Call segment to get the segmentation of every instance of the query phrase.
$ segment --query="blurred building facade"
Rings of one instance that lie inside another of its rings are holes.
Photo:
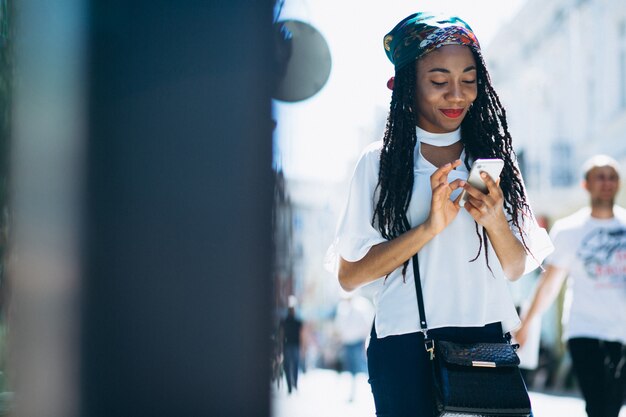
[[[487,47],[487,64],[496,89],[507,110],[507,115],[527,187],[536,212],[552,220],[570,212],[587,203],[587,196],[580,188],[580,164],[594,153],[607,153],[625,164],[626,160],[626,53],[626,3],[609,0],[529,0],[518,15],[502,28]]]
[[[274,251],[274,303],[277,308],[276,324],[280,318],[280,316],[286,312],[289,296],[294,294],[294,288],[293,273],[295,260],[293,252],[293,205],[287,189],[285,176],[282,170],[275,170],[274,195],[273,226],[274,239],[273,237]]]
[[[285,196],[278,208],[276,238],[277,244],[276,281],[277,311],[279,316],[283,314],[288,296],[293,295],[300,301],[296,312],[305,322],[305,336],[304,340],[306,355],[303,362],[305,367],[333,367],[338,353],[336,344],[333,338],[332,323],[340,297],[338,281],[324,267],[324,258],[328,247],[333,238],[338,209],[337,196],[345,188],[341,185],[291,179],[283,182]]]

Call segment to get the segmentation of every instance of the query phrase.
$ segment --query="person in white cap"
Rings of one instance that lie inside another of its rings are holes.
[[[619,165],[615,160],[605,155],[596,155],[583,164],[583,187],[589,193],[590,205],[556,222],[549,233],[556,249],[546,260],[546,270],[541,276],[528,310],[515,337],[522,346],[526,342],[531,322],[545,311],[556,298],[564,281],[568,278],[568,294],[564,317],[565,328],[564,335],[572,361],[573,369],[586,402],[586,410],[589,417],[617,417],[623,404],[626,387],[626,295],[626,210],[614,203],[620,187]]]

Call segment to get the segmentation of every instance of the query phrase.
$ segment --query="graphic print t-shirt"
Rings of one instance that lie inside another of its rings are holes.
[[[570,216],[556,222],[549,233],[556,249],[547,259],[548,264],[567,269],[569,273],[565,323],[565,338],[580,337],[587,337],[626,342],[626,211],[616,206],[614,212],[615,216],[610,219],[598,219],[590,217],[590,209],[586,208]]]

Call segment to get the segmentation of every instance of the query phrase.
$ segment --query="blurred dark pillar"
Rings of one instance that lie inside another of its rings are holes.
[[[270,82],[272,3],[267,1],[60,0],[56,2],[21,0],[16,4],[16,75],[12,148],[12,234],[10,264],[10,363],[16,416],[89,417],[269,416],[270,265],[272,256],[271,209],[272,199]]]
[[[103,0],[90,2],[89,75],[89,117],[87,163],[87,260],[83,294],[82,361],[83,416],[195,416],[269,416],[269,352],[272,176],[271,169],[270,45],[273,2],[264,1]]]

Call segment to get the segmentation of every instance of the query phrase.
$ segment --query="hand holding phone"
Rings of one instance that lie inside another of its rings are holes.
[[[504,166],[504,160],[497,158],[491,159],[478,159],[474,161],[468,177],[467,182],[474,187],[485,193],[487,192],[487,187],[480,175],[481,172],[485,172],[495,181],[497,181]],[[470,195],[463,189],[459,202],[460,206],[464,206],[465,203]]]

